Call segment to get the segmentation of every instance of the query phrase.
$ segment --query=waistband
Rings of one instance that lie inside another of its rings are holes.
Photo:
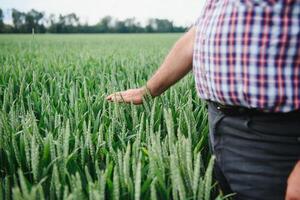
[[[225,114],[225,115],[234,116],[248,115],[249,116],[269,116],[288,117],[299,117],[299,121],[300,119],[300,110],[297,110],[289,112],[283,113],[285,112],[267,112],[259,109],[253,108],[249,108],[241,106],[226,105],[216,102],[208,100],[207,99],[208,104],[212,105],[213,106],[218,110]]]

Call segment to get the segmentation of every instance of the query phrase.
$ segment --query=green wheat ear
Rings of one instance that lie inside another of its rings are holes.
[[[141,106],[111,103],[105,100],[106,94],[125,89],[141,87],[157,68],[173,43],[181,35],[177,34],[133,35],[79,35],[68,35],[0,35],[0,162],[0,199],[127,199],[131,200],[138,199],[148,200],[153,199],[190,199],[211,199],[210,193],[214,184],[211,176],[213,163],[213,158],[206,167],[204,160],[209,160],[208,154],[202,149],[207,149],[208,128],[206,107],[195,94],[193,76],[189,75],[159,97],[153,98],[147,90]],[[225,198],[221,192],[219,198]]]

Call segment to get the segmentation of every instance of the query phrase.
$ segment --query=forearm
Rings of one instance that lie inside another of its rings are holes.
[[[193,48],[195,35],[195,27],[193,27],[177,41],[165,59],[162,65],[150,79],[147,83],[147,86],[152,96],[158,96],[183,77],[192,69],[193,52]]]

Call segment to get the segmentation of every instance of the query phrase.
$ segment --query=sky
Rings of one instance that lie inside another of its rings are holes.
[[[44,12],[49,15],[50,13],[59,14],[65,14],[73,12],[80,16],[82,23],[88,22],[90,24],[96,24],[102,16],[110,15],[119,19],[124,20],[125,18],[134,17],[140,22],[145,23],[148,18],[165,18],[173,21],[177,25],[188,25],[192,24],[200,13],[202,7],[206,0],[0,0],[0,6],[8,16],[10,8],[15,8],[21,11],[28,11],[33,8]],[[5,21],[9,23],[12,21],[7,17],[6,17]]]

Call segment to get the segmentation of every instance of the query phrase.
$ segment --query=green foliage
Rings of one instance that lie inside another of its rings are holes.
[[[16,33],[32,33],[33,29],[38,33],[45,33],[46,30],[44,25],[42,23],[43,18],[44,20],[45,14],[42,12],[40,12],[36,10],[32,9],[26,13],[27,12],[21,12],[16,9],[12,9],[12,13],[11,17],[13,21],[14,27],[13,32]],[[2,31],[0,32],[4,32],[6,31]]]
[[[42,12],[32,9],[27,12],[22,12],[18,10],[13,8],[10,16],[4,16],[1,7],[0,10],[0,33],[46,33],[44,32],[51,33],[168,33],[178,33],[186,31],[187,27],[179,26],[175,26],[172,21],[166,19],[150,18],[144,27],[140,22],[136,21],[135,17],[124,19],[126,20],[120,20],[111,16],[106,16],[100,19],[98,23],[94,25],[80,23],[80,18],[74,13],[70,13],[65,15],[59,14],[60,15],[51,14],[47,16]],[[13,27],[9,24],[3,24],[3,17],[13,20]]]
[[[0,199],[138,199],[210,199],[213,183],[211,176],[213,161],[207,153],[207,114],[202,102],[198,98],[195,91],[193,77],[190,75],[157,99],[147,99],[143,105],[139,106],[109,103],[105,100],[105,96],[114,91],[142,86],[159,65],[167,51],[179,35],[133,35],[51,36],[27,36],[0,36],[1,49],[0,54],[0,166]]]

